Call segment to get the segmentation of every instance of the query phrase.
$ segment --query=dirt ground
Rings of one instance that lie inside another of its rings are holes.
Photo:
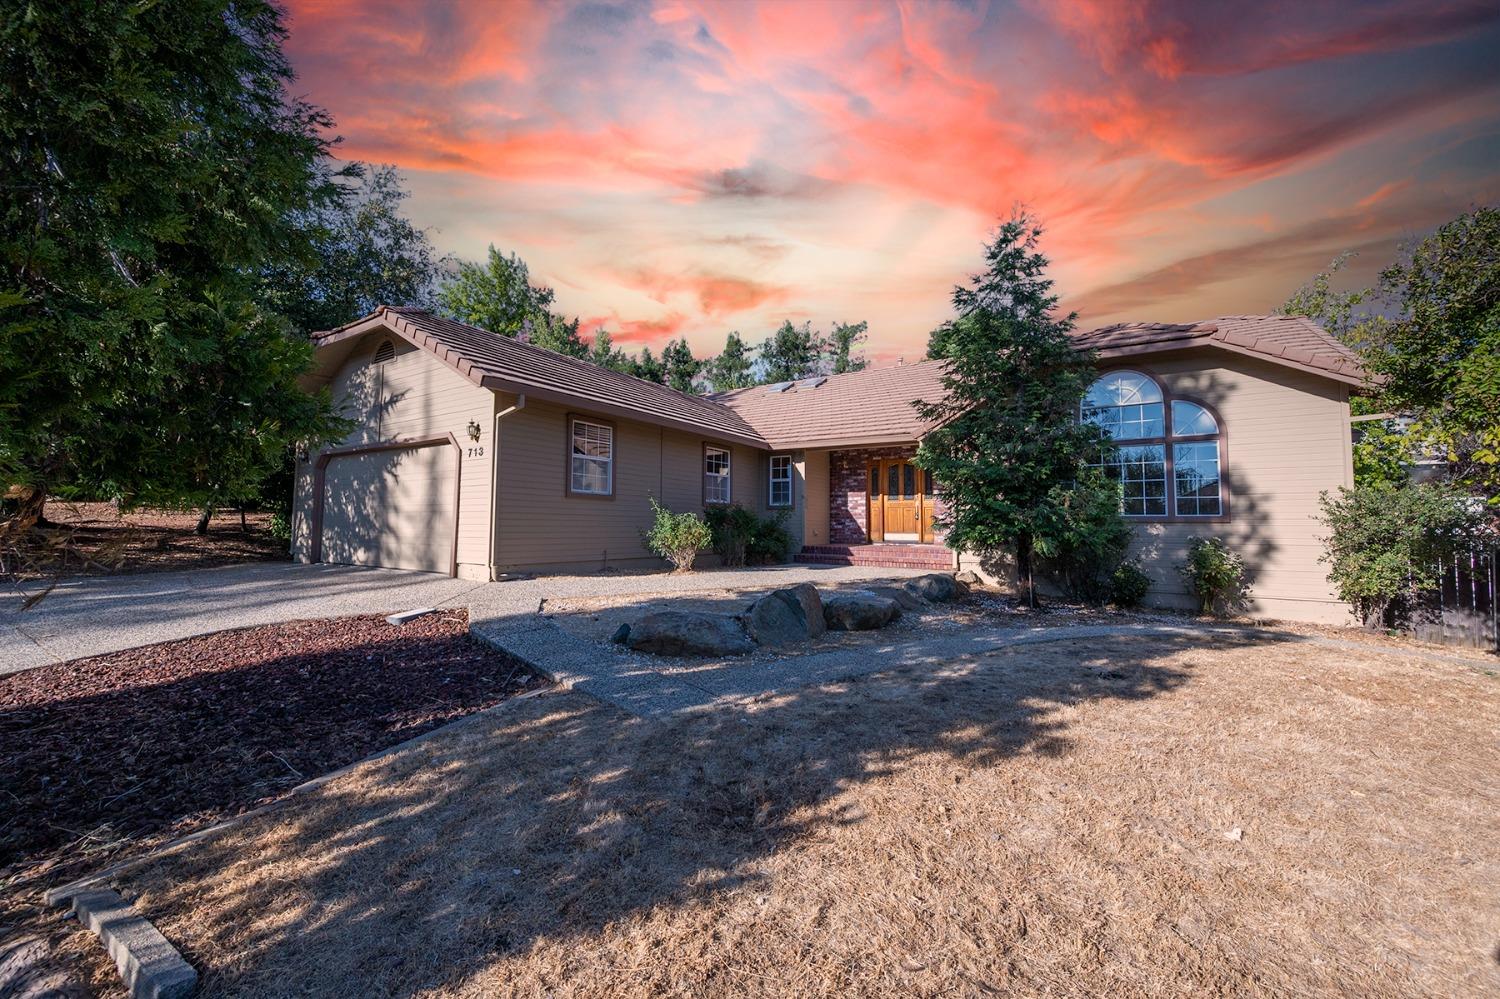
[[[1500,681],[1478,669],[1395,654],[1259,639],[1132,637],[1012,648],[936,670],[899,670],[711,712],[654,721],[633,718],[576,692],[547,693],[342,778],[287,808],[127,875],[119,885],[201,971],[204,996],[543,996],[768,994],[781,996],[992,995],[1468,996],[1500,990],[1500,766]]]
[[[289,559],[287,543],[272,536],[269,512],[247,512],[243,529],[238,511],[221,511],[211,519],[208,534],[199,537],[194,532],[199,513],[143,510],[120,514],[110,503],[71,503],[53,500],[47,503],[46,516],[56,526],[43,531],[51,546],[50,554],[36,550],[38,561],[26,565],[22,578],[43,578],[59,574],[65,577],[121,572],[160,571],[203,568],[253,561]]]

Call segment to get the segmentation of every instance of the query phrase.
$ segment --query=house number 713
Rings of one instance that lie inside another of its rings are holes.
[[[484,454],[484,447],[479,446],[477,447],[469,447],[467,450],[467,456],[472,458],[475,457],[482,457]]]

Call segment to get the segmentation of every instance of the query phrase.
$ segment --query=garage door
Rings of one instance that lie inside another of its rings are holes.
[[[447,573],[451,571],[457,522],[456,489],[459,456],[449,443],[333,456],[325,468],[321,545],[321,561]]]

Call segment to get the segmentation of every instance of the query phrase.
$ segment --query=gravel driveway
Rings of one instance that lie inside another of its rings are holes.
[[[421,607],[468,606],[473,621],[500,621],[534,613],[544,598],[598,596],[627,592],[663,594],[739,586],[773,588],[800,581],[833,582],[916,574],[909,570],[800,565],[705,571],[681,576],[661,572],[540,577],[495,583],[469,582],[440,575],[346,566],[265,563],[188,571],[86,578],[62,584],[35,607],[23,612],[13,597],[0,602],[0,674],[233,628],[295,620],[390,612]]]

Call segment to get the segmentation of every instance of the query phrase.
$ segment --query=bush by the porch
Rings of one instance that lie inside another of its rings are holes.
[[[784,561],[792,545],[792,539],[785,526],[787,516],[784,512],[768,517],[761,517],[738,504],[707,508],[704,519],[712,535],[712,547],[726,566],[738,566],[774,563]]]
[[[648,549],[672,564],[675,572],[690,572],[698,554],[709,547],[712,542],[712,536],[709,528],[702,519],[691,513],[677,514],[659,504],[653,496],[650,501],[654,514],[654,522],[644,539]]]

